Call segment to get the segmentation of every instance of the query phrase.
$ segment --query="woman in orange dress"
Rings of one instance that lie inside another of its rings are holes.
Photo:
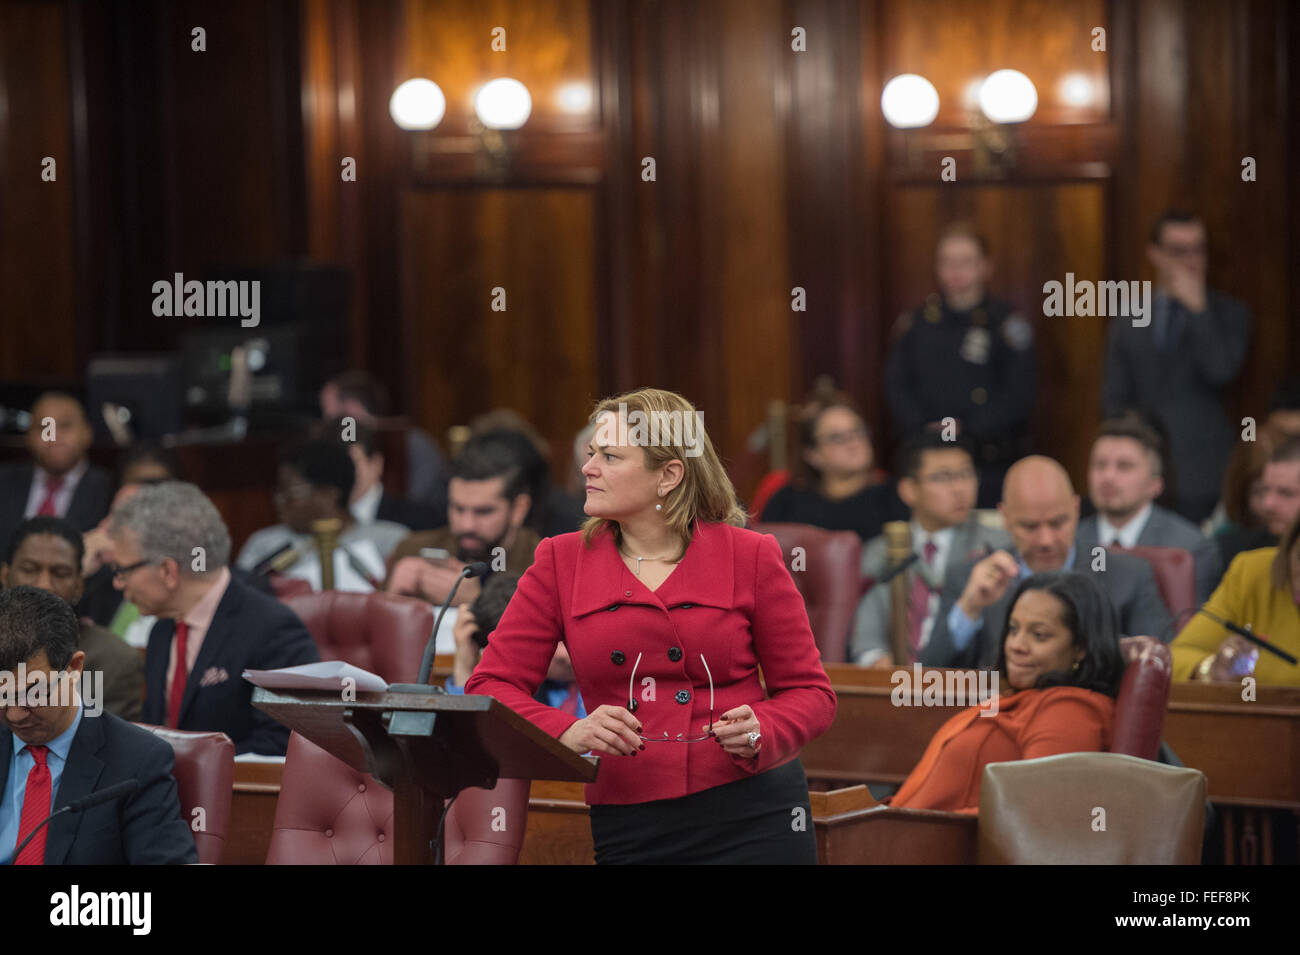
[[[1115,611],[1106,596],[1091,578],[1071,571],[1034,574],[1020,584],[1009,613],[996,672],[997,706],[972,706],[950,719],[933,738],[921,760],[895,795],[885,801],[894,807],[977,812],[983,768],[987,763],[1028,759],[1070,752],[1105,751],[1110,747],[1115,705],[1125,666],[1120,647]]]

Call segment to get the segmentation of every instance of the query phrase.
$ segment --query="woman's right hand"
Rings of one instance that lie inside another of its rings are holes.
[[[638,735],[642,729],[641,723],[625,708],[620,706],[602,705],[586,717],[572,724],[559,738],[559,742],[581,755],[589,751],[611,755],[634,755],[645,747]]]

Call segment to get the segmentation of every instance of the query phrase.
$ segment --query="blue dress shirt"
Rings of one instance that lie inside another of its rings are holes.
[[[549,706],[559,708],[568,697],[569,689],[569,683],[548,680],[544,680],[537,694],[539,700]],[[452,677],[448,677],[444,685],[446,692],[453,695],[464,695],[464,687],[454,685]],[[580,694],[576,702],[577,709],[576,715],[580,720],[588,716]]]
[[[965,649],[983,625],[983,616],[973,619],[967,616],[961,609],[959,603],[954,602],[947,619],[948,628],[954,647],[959,651]],[[1033,573],[1022,557],[1018,557],[1019,572],[1016,578],[1009,586],[1013,586]],[[1076,546],[1072,544],[1065,563],[1060,570],[1066,570],[1073,567],[1076,555]]]
[[[10,862],[17,844],[27,778],[36,763],[25,742],[14,735],[8,775],[3,795],[0,799],[0,852],[5,863]],[[46,814],[51,810],[57,799],[58,789],[71,745],[81,722],[84,707],[79,705],[71,726],[48,744],[47,764],[51,777],[51,805]]]

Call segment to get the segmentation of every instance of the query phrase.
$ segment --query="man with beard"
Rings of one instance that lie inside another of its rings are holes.
[[[449,486],[448,527],[409,535],[393,551],[393,566],[385,588],[388,592],[416,596],[441,606],[467,564],[478,561],[487,562],[493,571],[521,574],[531,563],[540,537],[524,524],[532,502],[522,467],[508,445],[489,434],[470,440],[455,463]],[[449,609],[438,632],[437,649],[439,653],[454,653],[455,608]],[[457,603],[471,603],[479,596],[480,582],[472,578],[463,581],[457,591]]]

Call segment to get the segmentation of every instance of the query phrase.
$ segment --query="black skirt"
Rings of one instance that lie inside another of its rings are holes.
[[[590,817],[597,864],[817,864],[817,852],[805,774],[798,758],[767,772],[675,799],[623,805],[591,805]]]

